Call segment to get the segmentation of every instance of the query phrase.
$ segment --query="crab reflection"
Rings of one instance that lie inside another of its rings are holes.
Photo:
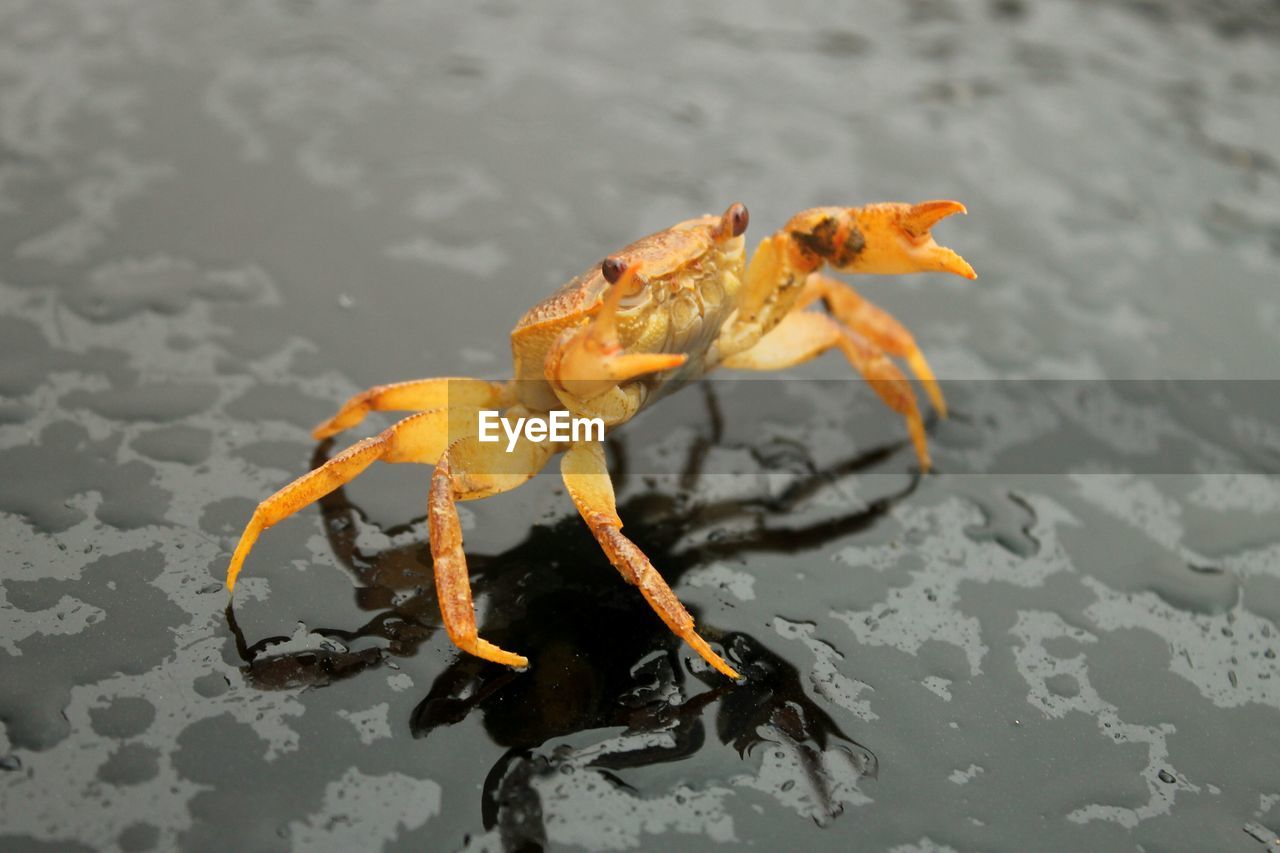
[[[545,843],[539,781],[584,768],[625,789],[614,770],[682,761],[705,749],[709,725],[717,741],[744,756],[759,749],[783,756],[808,788],[799,811],[822,823],[841,813],[840,781],[876,775],[876,756],[847,735],[809,696],[798,669],[748,633],[719,631],[699,617],[699,628],[747,678],[745,685],[727,683],[669,633],[634,591],[610,574],[587,530],[572,515],[549,527],[535,526],[524,540],[501,554],[467,553],[478,600],[486,601],[483,635],[502,646],[526,649],[533,656],[529,671],[519,672],[460,653],[438,677],[411,716],[410,731],[423,739],[478,712],[491,739],[507,749],[487,775],[482,798],[485,828],[499,831],[506,847]],[[228,610],[247,681],[265,690],[325,685],[398,657],[411,656],[441,628],[426,543],[416,539],[372,554],[356,545],[358,526],[369,523],[340,489],[320,502],[334,553],[361,581],[357,602],[378,614],[357,630],[315,629],[329,643],[281,654],[281,636],[247,645]],[[916,481],[857,510],[802,527],[770,527],[769,516],[785,517],[805,499],[839,479],[872,468],[899,449],[895,445],[859,455],[822,471],[806,468],[780,496],[703,502],[652,491],[632,496],[619,506],[620,514],[674,587],[683,573],[719,558],[767,550],[795,554],[867,528],[915,488]],[[720,414],[708,391],[711,433],[693,444],[681,476],[683,485],[697,484],[708,449],[720,441]],[[620,730],[585,749],[555,742],[581,732]],[[393,540],[422,527],[422,519],[383,531]],[[625,446],[613,444],[619,482],[626,477]],[[701,540],[698,531],[720,529],[733,520],[738,532]],[[752,450],[767,468],[778,454]],[[330,448],[317,448],[317,465]]]

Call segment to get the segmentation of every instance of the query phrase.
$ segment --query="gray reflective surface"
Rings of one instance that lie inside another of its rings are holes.
[[[656,407],[614,443],[621,510],[629,529],[750,683],[733,688],[691,658],[599,555],[552,475],[463,513],[483,634],[532,658],[532,670],[516,675],[459,656],[439,629],[424,524],[426,470],[388,465],[262,538],[229,613],[221,579],[232,544],[257,501],[320,458],[306,430],[365,385],[426,375],[507,375],[507,330],[526,307],[614,247],[691,215],[745,201],[757,237],[813,204],[956,197],[971,211],[938,229],[981,273],[976,283],[930,277],[867,282],[863,291],[907,321],[945,378],[1276,379],[1280,345],[1280,62],[1275,4],[1104,5],[1084,2],[737,5],[586,11],[563,4],[484,3],[456,13],[403,3],[85,2],[4,4],[0,44],[0,844],[7,849],[282,849],[571,847],[704,849],[710,842],[834,849],[1260,849],[1279,827],[1280,484],[1273,473],[1122,474],[1102,464],[1063,474],[902,474],[901,424],[864,414],[854,435],[835,418],[756,418],[751,395],[725,394],[712,406]],[[646,453],[736,458],[737,475],[644,477]],[[940,454],[961,452],[987,413],[975,405],[932,430]],[[1231,434],[1239,457],[1274,461],[1274,423]],[[847,375],[834,356],[795,371],[815,378]]]

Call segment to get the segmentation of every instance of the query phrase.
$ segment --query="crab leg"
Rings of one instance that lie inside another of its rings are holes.
[[[628,582],[637,587],[653,609],[669,628],[691,646],[702,658],[727,677],[736,680],[740,677],[709,645],[695,630],[693,618],[638,546],[621,533],[622,522],[617,513],[613,487],[606,468],[603,446],[597,442],[575,444],[565,455],[561,464],[561,473],[567,489],[578,510],[608,558]]]
[[[508,384],[468,378],[432,378],[375,386],[355,395],[346,402],[335,416],[315,427],[312,434],[318,441],[357,425],[371,411],[392,411],[396,410],[425,411],[452,406],[468,406],[480,408],[497,408],[510,405]]]
[[[262,532],[355,478],[374,461],[435,463],[449,446],[450,432],[457,436],[474,429],[475,414],[472,410],[442,408],[409,416],[376,436],[358,442],[327,461],[321,466],[301,476],[259,504],[243,532],[228,568],[226,579],[228,591],[232,590],[246,558]]]
[[[892,315],[867,300],[848,284],[815,272],[809,276],[797,307],[801,307],[816,299],[822,299],[831,313],[844,325],[864,337],[878,348],[891,355],[904,359],[921,383],[935,408],[941,416],[946,417],[947,409],[941,389],[925,357],[910,332]]]
[[[688,355],[681,353],[623,353],[617,332],[616,315],[621,299],[639,287],[638,274],[641,266],[637,263],[625,268],[610,267],[611,258],[603,266],[613,270],[605,275],[611,282],[600,310],[585,328],[573,331],[556,344],[547,355],[546,376],[557,385],[579,399],[587,400],[613,388],[620,382],[641,375],[679,367],[687,361]]]
[[[432,476],[428,505],[430,541],[438,599],[445,628],[453,643],[464,651],[490,661],[521,669],[529,664],[526,657],[502,649],[478,636],[471,590],[456,502],[485,497],[514,488],[531,478],[542,468],[552,451],[551,445],[535,443],[522,439],[509,455],[496,445],[480,445],[472,436],[457,441],[440,457]]]
[[[788,315],[750,349],[726,359],[723,363],[725,367],[754,370],[779,370],[805,362],[832,348],[839,348],[850,363],[863,377],[886,405],[904,417],[911,440],[922,469],[927,472],[931,466],[923,423],[910,383],[902,372],[872,341],[821,313],[799,311]]]

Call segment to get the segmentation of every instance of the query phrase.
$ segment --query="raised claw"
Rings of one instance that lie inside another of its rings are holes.
[[[842,272],[880,274],[904,274],[918,272],[949,272],[971,280],[977,277],[972,267],[957,253],[936,243],[929,230],[944,217],[967,211],[958,201],[932,200],[917,204],[893,203],[872,204],[857,208],[818,208],[797,214],[784,229],[798,251],[792,265],[801,271],[814,272],[825,262]]]
[[[901,227],[916,243],[913,253],[926,265],[919,268],[936,271],[949,272],[971,280],[976,279],[977,275],[972,266],[953,250],[937,245],[929,231],[937,222],[956,213],[967,213],[965,206],[957,201],[947,200],[932,200],[913,205],[901,215]]]

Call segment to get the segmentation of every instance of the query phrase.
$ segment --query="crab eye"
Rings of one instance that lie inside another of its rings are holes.
[[[748,227],[749,219],[749,214],[747,208],[742,203],[736,203],[731,206],[727,212],[728,217],[730,221],[732,237],[737,237],[742,235]]]
[[[601,271],[603,276],[608,283],[612,284],[617,282],[625,271],[627,267],[625,262],[621,259],[616,257],[608,257],[601,263]]]

